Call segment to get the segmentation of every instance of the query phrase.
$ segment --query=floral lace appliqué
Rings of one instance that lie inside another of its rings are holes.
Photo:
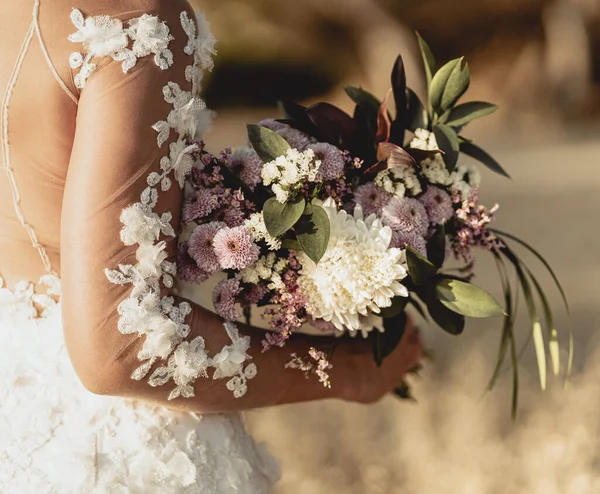
[[[121,240],[127,246],[137,246],[135,265],[119,265],[118,269],[106,270],[107,277],[113,284],[132,285],[131,295],[119,305],[119,331],[124,334],[135,334],[145,337],[144,344],[137,356],[142,363],[130,376],[136,380],[145,379],[157,362],[166,361],[165,365],[156,367],[147,380],[151,386],[162,386],[172,381],[176,384],[168,399],[194,397],[194,382],[199,378],[209,378],[209,369],[214,369],[213,379],[229,379],[226,386],[238,398],[247,394],[247,381],[257,376],[256,364],[244,365],[249,358],[250,337],[241,337],[235,325],[226,322],[225,327],[232,344],[225,347],[212,358],[208,356],[202,336],[187,341],[191,330],[186,321],[192,310],[187,301],[176,306],[174,298],[161,296],[161,286],[173,287],[176,265],[167,259],[166,242],[160,240],[161,236],[174,238],[176,234],[171,224],[172,216],[168,211],[160,216],[154,211],[160,192],[170,191],[174,180],[182,189],[186,178],[195,163],[193,153],[212,116],[198,92],[204,70],[212,68],[210,54],[214,53],[214,39],[204,18],[198,33],[193,21],[184,12],[181,16],[182,27],[190,39],[184,51],[194,61],[186,69],[186,77],[191,87],[189,92],[172,81],[163,88],[163,99],[173,106],[166,120],[157,122],[152,128],[158,132],[157,145],[162,148],[174,131],[178,138],[169,144],[167,153],[160,161],[160,170],[149,174],[146,189],[142,192],[139,202],[123,210],[120,218],[122,223]],[[84,21],[82,16],[74,14],[76,26],[80,27],[77,39],[88,40],[94,38],[87,31],[105,31],[102,44],[94,37],[95,53],[102,49],[105,56],[109,55],[124,60],[132,54],[136,58],[153,54],[156,64],[164,70],[173,64],[173,54],[167,47],[172,38],[167,26],[156,18],[148,15],[130,21],[129,28],[123,30],[120,21],[110,22],[103,18],[89,18]],[[131,49],[115,41],[119,30],[134,42]]]
[[[138,18],[133,19],[128,23],[129,27],[125,29],[121,20],[107,16],[84,17],[80,10],[74,9],[71,14],[71,20],[78,30],[67,38],[72,42],[82,44],[83,53],[73,52],[70,56],[70,66],[74,69],[80,69],[73,79],[77,88],[83,88],[89,78],[96,68],[96,64],[91,61],[94,57],[110,57],[122,63],[123,72],[126,73],[136,65],[137,59],[153,54],[156,65],[163,70],[168,69],[173,63],[173,55],[168,46],[173,39],[166,24],[157,17],[146,14]],[[128,47],[132,41],[132,48]]]

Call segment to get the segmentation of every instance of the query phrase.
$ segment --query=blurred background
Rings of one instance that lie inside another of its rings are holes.
[[[207,141],[212,150],[245,143],[245,124],[278,115],[276,101],[283,98],[308,104],[325,100],[352,111],[342,86],[359,84],[382,98],[388,89],[391,67],[398,52],[405,58],[409,83],[423,98],[425,87],[414,32],[418,31],[430,44],[440,63],[464,54],[471,67],[472,83],[466,99],[492,101],[502,107],[496,114],[469,126],[469,136],[493,154],[513,177],[510,181],[483,170],[482,203],[500,204],[496,225],[534,244],[554,266],[570,298],[575,335],[575,376],[566,391],[562,379],[552,379],[547,393],[539,390],[533,348],[524,351],[520,366],[521,400],[517,422],[510,420],[510,372],[506,372],[495,390],[483,393],[493,369],[500,335],[500,319],[471,323],[461,338],[450,337],[419,319],[427,343],[436,358],[412,384],[418,404],[389,399],[373,407],[330,402],[278,408],[247,414],[250,428],[283,462],[283,477],[277,493],[456,494],[507,493],[548,494],[600,493],[600,356],[598,304],[600,300],[600,158],[600,0],[255,0],[196,0],[196,5],[205,12],[219,41],[216,66],[206,85],[207,104],[219,114]],[[478,258],[478,283],[500,298],[501,293],[493,262],[484,254]],[[563,336],[567,334],[568,320],[557,292],[549,290]],[[550,280],[534,259],[523,256],[550,288]],[[531,333],[525,317],[518,324],[522,344]],[[565,365],[567,339],[563,337],[562,358]]]

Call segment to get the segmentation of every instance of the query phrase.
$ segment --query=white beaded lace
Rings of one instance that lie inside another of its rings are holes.
[[[146,338],[138,357],[142,364],[131,374],[134,380],[146,379],[156,361],[167,360],[166,365],[156,368],[148,378],[150,386],[162,386],[172,381],[177,385],[168,398],[194,397],[194,382],[199,378],[209,378],[208,369],[214,368],[213,379],[228,379],[227,388],[238,398],[247,393],[247,382],[256,376],[257,370],[254,364],[244,367],[250,342],[249,337],[241,337],[235,325],[224,324],[232,343],[212,358],[206,353],[204,338],[197,337],[188,342],[191,327],[185,322],[192,309],[186,301],[176,306],[174,298],[161,296],[161,285],[172,288],[177,265],[167,260],[166,243],[159,237],[176,237],[170,212],[160,215],[154,212],[160,191],[166,192],[173,186],[173,178],[181,188],[194,163],[193,153],[210,119],[210,114],[198,93],[204,70],[212,69],[215,40],[204,17],[200,18],[199,30],[185,11],[181,15],[181,24],[188,38],[184,54],[193,57],[192,64],[186,67],[186,78],[191,84],[190,91],[181,88],[178,83],[170,82],[163,88],[163,99],[173,107],[166,119],[152,126],[158,132],[157,145],[162,148],[174,131],[178,138],[169,144],[168,153],[160,161],[160,171],[151,172],[139,202],[123,210],[120,218],[122,223],[121,240],[127,246],[137,245],[136,265],[119,265],[117,269],[106,269],[106,275],[113,284],[132,285],[131,295],[119,305],[119,331],[124,334],[137,334]],[[156,17],[146,14],[130,21],[125,30],[121,21],[105,16],[84,18],[80,11],[74,10],[70,18],[79,30],[68,39],[83,44],[84,53],[71,54],[71,66],[81,69],[74,79],[81,89],[95,68],[91,58],[109,56],[118,61],[123,61],[123,71],[127,72],[140,57],[154,55],[155,64],[165,71],[173,64],[173,55],[168,44],[174,39],[165,23]]]

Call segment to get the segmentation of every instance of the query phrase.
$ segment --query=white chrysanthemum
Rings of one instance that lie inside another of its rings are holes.
[[[265,164],[261,173],[263,184],[267,186],[271,185],[274,193],[278,201],[283,203],[287,201],[290,192],[295,190],[300,187],[306,182],[315,182],[321,165],[321,161],[317,159],[313,150],[309,149],[305,151],[301,152],[296,149],[292,148],[287,151],[286,155],[280,156],[274,160]]]
[[[451,187],[459,191],[463,200],[470,198],[473,192],[473,190],[479,187],[481,180],[481,176],[480,171],[477,166],[471,163],[459,163],[456,168],[455,171],[451,174],[449,179]]]
[[[415,170],[414,166],[402,166],[384,170],[378,173],[375,179],[375,184],[392,194],[399,199],[403,199],[406,195],[415,196],[422,192],[422,187]]]
[[[251,215],[244,223],[244,225],[249,231],[255,241],[259,241],[264,240],[270,250],[277,250],[281,248],[281,241],[278,239],[271,236],[268,232],[265,225],[263,213],[259,212]]]
[[[313,317],[330,322],[339,330],[362,331],[367,332],[373,329],[372,318],[364,319],[374,313],[379,313],[381,308],[389,307],[394,296],[408,296],[407,288],[399,282],[408,275],[404,250],[390,247],[392,233],[391,229],[383,225],[375,215],[363,218],[362,208],[357,206],[353,215],[338,210],[332,198],[325,201],[322,205],[328,215],[331,226],[331,234],[328,247],[323,257],[317,265],[304,254],[299,254],[299,260],[302,265],[298,282],[308,302],[308,310]]]

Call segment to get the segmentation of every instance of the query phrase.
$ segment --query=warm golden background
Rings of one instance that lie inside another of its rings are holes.
[[[600,357],[598,304],[600,300],[600,140],[600,0],[199,0],[195,3],[206,12],[220,41],[216,69],[207,83],[207,101],[220,115],[207,141],[212,149],[244,143],[244,123],[278,115],[275,104],[280,97],[309,103],[324,99],[351,110],[342,90],[343,84],[363,85],[381,97],[386,93],[391,65],[399,51],[405,57],[410,85],[422,95],[424,89],[413,31],[418,30],[430,43],[440,61],[466,54],[474,78],[467,98],[494,101],[502,107],[494,116],[471,125],[469,135],[494,154],[514,178],[511,182],[484,171],[483,202],[501,204],[497,224],[536,244],[556,269],[570,297],[576,334],[576,374],[568,391],[562,391],[562,383],[555,379],[548,394],[538,391],[533,350],[527,349],[521,363],[521,408],[516,425],[509,419],[510,375],[505,373],[500,386],[489,395],[482,394],[493,367],[501,321],[471,323],[461,338],[451,338],[422,322],[427,343],[437,357],[414,385],[419,404],[400,403],[391,398],[376,406],[366,407],[331,402],[281,408],[248,414],[250,427],[282,459],[284,474],[278,493],[413,494],[600,494]],[[492,263],[482,254],[478,283],[500,296]],[[551,300],[557,308],[559,328],[566,329],[567,319],[553,290]],[[519,325],[523,342],[529,334],[526,319]]]

